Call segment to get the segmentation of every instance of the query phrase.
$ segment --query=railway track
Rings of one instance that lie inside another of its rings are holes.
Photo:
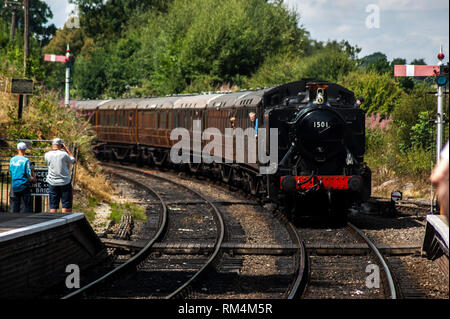
[[[147,223],[150,234],[154,233],[150,239],[136,241],[104,240],[109,247],[129,250],[133,256],[111,271],[71,294],[64,296],[64,299],[82,296],[90,298],[202,298],[211,293],[211,287],[217,288],[219,282],[226,282],[233,270],[242,266],[235,257],[240,254],[264,256],[271,255],[283,259],[285,263],[290,263],[286,260],[294,261],[294,265],[290,267],[294,273],[288,282],[283,282],[288,288],[284,287],[283,298],[296,298],[305,286],[306,260],[305,250],[297,231],[288,221],[283,221],[292,237],[293,244],[288,247],[273,245],[262,246],[228,242],[223,242],[226,236],[233,238],[232,226],[227,231],[219,206],[236,205],[251,205],[250,201],[213,201],[191,188],[164,177],[133,168],[107,164],[117,176],[148,190],[153,195],[146,199],[146,204],[154,213],[155,207],[159,206],[157,215],[162,217],[150,216]]]
[[[218,255],[224,235],[224,227],[222,217],[216,206],[194,190],[185,187],[166,180],[160,177],[154,177],[158,182],[149,183],[147,178],[138,183],[135,172],[126,172],[122,169],[122,173],[115,173],[122,178],[137,184],[144,188],[155,196],[151,199],[147,199],[147,205],[154,207],[159,205],[158,218],[151,218],[149,229],[158,228],[156,233],[138,253],[100,278],[87,285],[75,292],[64,297],[69,298],[95,291],[88,297],[103,298],[127,298],[148,296],[172,298],[180,294],[208,268]],[[210,242],[215,248],[209,256],[203,256],[194,261],[184,258],[171,258],[170,263],[160,259],[157,263],[151,253],[151,247],[157,241],[175,242],[188,241],[192,244],[199,243],[206,240]],[[203,200],[203,204],[197,204],[197,210],[185,211],[186,215],[179,214],[180,208],[168,205],[167,202],[179,196],[196,200],[199,198]],[[178,278],[174,281],[165,282],[165,285],[157,283],[162,279],[161,270],[167,267],[171,267],[180,270]],[[195,223],[196,232],[187,231],[188,227],[192,227],[191,223]],[[112,285],[106,282],[112,280]],[[165,287],[164,292],[159,288]]]
[[[200,268],[217,247],[213,242],[189,242],[186,237],[181,240],[174,240],[169,237],[155,241],[148,252],[147,264],[141,264],[137,271],[150,272],[157,270],[161,280],[152,280],[153,286],[145,285],[145,291],[136,291],[136,287],[146,281],[132,279],[134,270],[125,276],[121,283],[115,283],[103,289],[103,294],[92,296],[96,298],[241,298],[254,298],[265,299],[302,297],[306,299],[327,298],[343,298],[370,299],[424,297],[416,286],[412,287],[410,277],[406,278],[398,260],[404,256],[420,256],[420,248],[414,243],[409,244],[398,241],[394,243],[384,241],[373,244],[358,228],[348,225],[341,229],[305,228],[289,229],[290,243],[285,238],[278,243],[249,243],[241,240],[242,227],[230,220],[229,213],[239,207],[251,209],[261,207],[261,203],[249,195],[244,198],[215,196],[218,188],[231,193],[242,193],[231,189],[222,183],[205,182],[205,177],[185,176],[168,171],[149,171],[128,167],[130,182],[150,178],[152,187],[156,184],[154,179],[165,180],[172,185],[174,180],[203,194],[220,211],[225,212],[225,234],[216,259],[197,278],[183,287],[180,292],[169,294],[167,282],[175,282],[179,287],[187,279],[193,277],[192,272]],[[197,210],[206,205],[205,200],[196,196],[178,195],[174,192],[167,194],[168,185],[161,182],[158,186],[163,188],[155,191],[168,195],[163,199],[169,211]],[[255,278],[242,271],[249,256],[262,259],[261,264],[267,261],[267,257],[274,259],[281,275],[262,277],[261,283],[255,284]],[[104,239],[105,244],[109,247],[126,252],[133,256],[144,250],[148,243],[149,235],[146,239],[132,240]],[[408,203],[399,206],[396,221],[400,223],[417,223],[426,207],[422,205]],[[154,213],[160,205],[154,197],[145,202]],[[293,226],[281,216],[276,216],[286,228]],[[369,278],[376,270],[379,274],[379,283]],[[156,221],[160,219],[153,215],[153,234],[156,232]],[[249,294],[250,290],[266,291],[260,294]],[[393,278],[386,260],[393,266],[394,274]],[[183,228],[189,232],[194,230],[196,225]],[[109,165],[116,170],[125,168],[123,166]],[[116,288],[123,292],[115,295],[112,288]],[[209,236],[205,233],[198,236],[204,238]],[[204,188],[195,186],[200,183]],[[299,232],[304,242],[300,240]]]
[[[309,299],[394,299],[398,297],[396,286],[389,267],[380,251],[358,228],[348,222],[344,228],[330,229],[319,227],[300,228],[299,230],[306,243],[307,250],[310,260],[310,277],[303,299]],[[347,247],[360,247],[366,245],[366,253],[353,253]],[[313,251],[307,247],[320,247]]]

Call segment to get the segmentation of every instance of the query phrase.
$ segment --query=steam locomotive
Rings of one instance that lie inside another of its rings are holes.
[[[138,98],[86,101],[72,101],[73,105],[90,121],[98,137],[93,150],[101,160],[131,161],[141,165],[173,166],[195,173],[207,174],[279,205],[289,215],[313,215],[323,213],[335,218],[345,218],[345,212],[350,205],[367,200],[371,192],[371,171],[364,162],[365,144],[365,112],[355,105],[354,93],[337,84],[307,79],[268,88],[237,92],[184,95],[150,98]]]

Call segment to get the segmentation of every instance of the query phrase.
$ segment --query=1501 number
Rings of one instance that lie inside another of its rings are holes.
[[[315,128],[324,128],[329,127],[329,123],[324,121],[317,121],[313,122],[314,129]]]

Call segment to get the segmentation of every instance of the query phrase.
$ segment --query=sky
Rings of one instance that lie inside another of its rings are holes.
[[[312,38],[320,41],[335,40],[339,41],[344,39],[361,48],[360,58],[375,52],[381,52],[387,55],[389,61],[395,58],[404,58],[409,62],[417,58],[423,58],[428,65],[435,65],[438,61],[436,57],[442,43],[447,62],[449,53],[449,0],[284,0],[287,6],[300,14],[300,24],[310,32]],[[69,5],[68,0],[45,0],[49,5],[54,15],[52,22],[61,29],[75,6]]]

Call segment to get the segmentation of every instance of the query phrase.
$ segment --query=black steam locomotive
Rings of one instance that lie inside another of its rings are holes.
[[[308,79],[264,89],[237,92],[194,95],[184,95],[153,98],[77,101],[72,102],[89,120],[97,132],[97,143],[94,149],[99,158],[135,162],[141,165],[175,165],[179,168],[210,175],[277,203],[290,215],[309,215],[324,212],[338,218],[345,216],[346,209],[354,203],[367,200],[371,192],[371,174],[363,159],[365,151],[365,112],[354,105],[354,94],[340,85]],[[183,131],[189,138],[182,148],[178,148]],[[188,152],[187,156],[178,157],[183,151]],[[269,157],[276,158],[276,162],[265,160]]]

